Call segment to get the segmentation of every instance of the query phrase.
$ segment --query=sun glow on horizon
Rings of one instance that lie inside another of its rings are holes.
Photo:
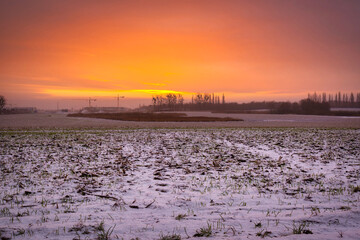
[[[184,97],[185,101],[190,102],[192,97],[198,93],[214,94],[219,96],[224,94],[227,102],[237,102],[240,98],[240,102],[246,102],[255,101],[259,99],[262,101],[271,101],[277,99],[285,101],[289,101],[294,98],[298,100],[305,98],[308,92],[293,93],[289,92],[277,92],[273,91],[257,92],[241,92],[243,93],[227,91],[229,92],[194,92],[178,91],[170,90],[148,89],[140,89],[118,90],[108,90],[86,89],[80,89],[76,90],[72,89],[43,89],[38,93],[44,94],[52,98],[97,98],[106,99],[113,98],[119,95],[123,96],[127,99],[148,99],[150,105],[150,101],[153,96],[160,95],[164,96],[170,93],[172,94],[181,95]]]
[[[360,51],[359,18],[360,2],[336,1],[332,3],[313,1],[253,1],[249,0],[239,1],[177,1],[107,1],[101,4],[97,1],[75,1],[70,4],[65,1],[53,1],[49,2],[17,0],[13,1],[0,1],[0,23],[0,95],[5,95],[14,105],[19,100],[40,100],[62,98],[92,97],[113,98],[119,93],[127,98],[150,99],[152,95],[181,94],[188,99],[195,93],[206,93],[225,94],[229,101],[296,100],[306,97],[308,92],[360,91]]]
[[[119,94],[125,95],[130,98],[144,98],[144,97],[148,98],[154,95],[165,95],[170,93],[173,94],[189,95],[194,93],[189,92],[185,92],[169,90],[146,89],[141,89],[119,90],[116,91],[112,90],[108,90],[86,89],[81,89],[77,90],[69,89],[41,89],[39,93],[48,95],[51,97],[87,97],[91,96],[102,97],[106,98],[109,97],[113,97]]]

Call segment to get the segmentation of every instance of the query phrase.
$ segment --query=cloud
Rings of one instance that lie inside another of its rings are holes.
[[[166,86],[166,84],[162,83],[147,83],[143,82],[142,84],[152,86],[158,86],[159,87]]]

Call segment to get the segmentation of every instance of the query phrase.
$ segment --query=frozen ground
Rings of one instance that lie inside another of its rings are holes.
[[[160,129],[116,130],[72,130],[0,131],[0,236],[5,239],[105,239],[106,235],[114,239],[195,239],[201,236],[207,236],[211,239],[258,239],[262,237],[281,239],[358,239],[360,232],[360,147],[360,130],[325,130],[309,129],[204,129],[200,130]]]
[[[65,128],[69,129],[78,128],[145,128],[149,127],[156,128],[198,128],[221,127],[308,127],[324,127],[347,128],[360,128],[360,117],[323,116],[299,115],[262,114],[215,114],[208,112],[184,112],[189,116],[224,117],[239,118],[245,120],[240,122],[137,122],[123,121],[100,119],[82,118],[66,117],[66,114],[44,114],[46,113],[33,114],[0,115],[0,129],[27,129],[46,128],[50,129],[59,128]]]

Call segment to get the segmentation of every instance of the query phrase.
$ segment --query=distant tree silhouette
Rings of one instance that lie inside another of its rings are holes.
[[[225,95],[216,95],[213,93],[197,93],[191,96],[191,101],[184,103],[184,97],[180,94],[175,94],[171,93],[164,95],[156,95],[152,97],[152,106],[148,106],[150,111],[204,111],[227,112],[245,112],[243,113],[253,112],[258,110],[282,114],[315,114],[319,115],[340,114],[341,110],[336,110],[337,114],[330,111],[330,107],[337,108],[356,108],[360,107],[360,93],[344,93],[338,92],[334,94],[326,93],[316,93],[308,94],[308,98],[304,99],[299,102],[277,102],[273,101],[269,102],[251,102],[247,103],[225,102]]]
[[[182,95],[180,94],[179,93],[177,97],[178,101],[178,105],[179,103],[182,107],[184,103],[184,99]]]
[[[283,102],[285,103],[281,103],[276,112],[277,113],[281,114],[285,114],[292,113],[293,112],[292,108],[292,104],[289,102]]]
[[[350,103],[354,103],[355,102],[355,98],[353,93],[351,93],[350,96]]]
[[[321,102],[314,101],[310,99],[304,99],[300,101],[300,109],[302,114],[318,114],[323,115],[321,114],[326,114],[330,113],[330,104],[326,102],[323,103]]]
[[[326,92],[322,93],[322,102],[326,102],[327,100],[326,93],[324,93]]]
[[[166,95],[166,103],[169,109],[174,110],[175,110],[175,107],[177,103],[177,95],[173,94],[174,93],[170,93]]]
[[[299,104],[295,102],[295,103],[288,102],[284,102],[282,103],[281,103],[275,112],[275,113],[282,114],[297,114],[301,112]]]
[[[340,91],[334,94],[328,93],[317,94],[316,92],[312,94],[308,93],[308,99],[309,99],[316,102],[327,102],[329,103],[331,107],[338,108],[359,108],[360,106],[360,93],[352,93],[354,92],[348,93],[341,93]],[[321,95],[321,100],[320,98]]]
[[[0,95],[0,113],[2,113],[4,109],[6,104],[6,100],[4,96]]]

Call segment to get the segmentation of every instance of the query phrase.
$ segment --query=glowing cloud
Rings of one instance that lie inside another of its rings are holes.
[[[80,89],[76,90],[68,89],[43,89],[38,92],[40,93],[49,95],[53,97],[109,97],[113,97],[120,93],[126,97],[135,98],[148,98],[153,95],[165,95],[170,93],[174,94],[178,94],[187,95],[193,93],[188,92],[184,92],[168,90],[145,89],[140,89],[122,90],[116,91],[108,90],[86,89]]]

